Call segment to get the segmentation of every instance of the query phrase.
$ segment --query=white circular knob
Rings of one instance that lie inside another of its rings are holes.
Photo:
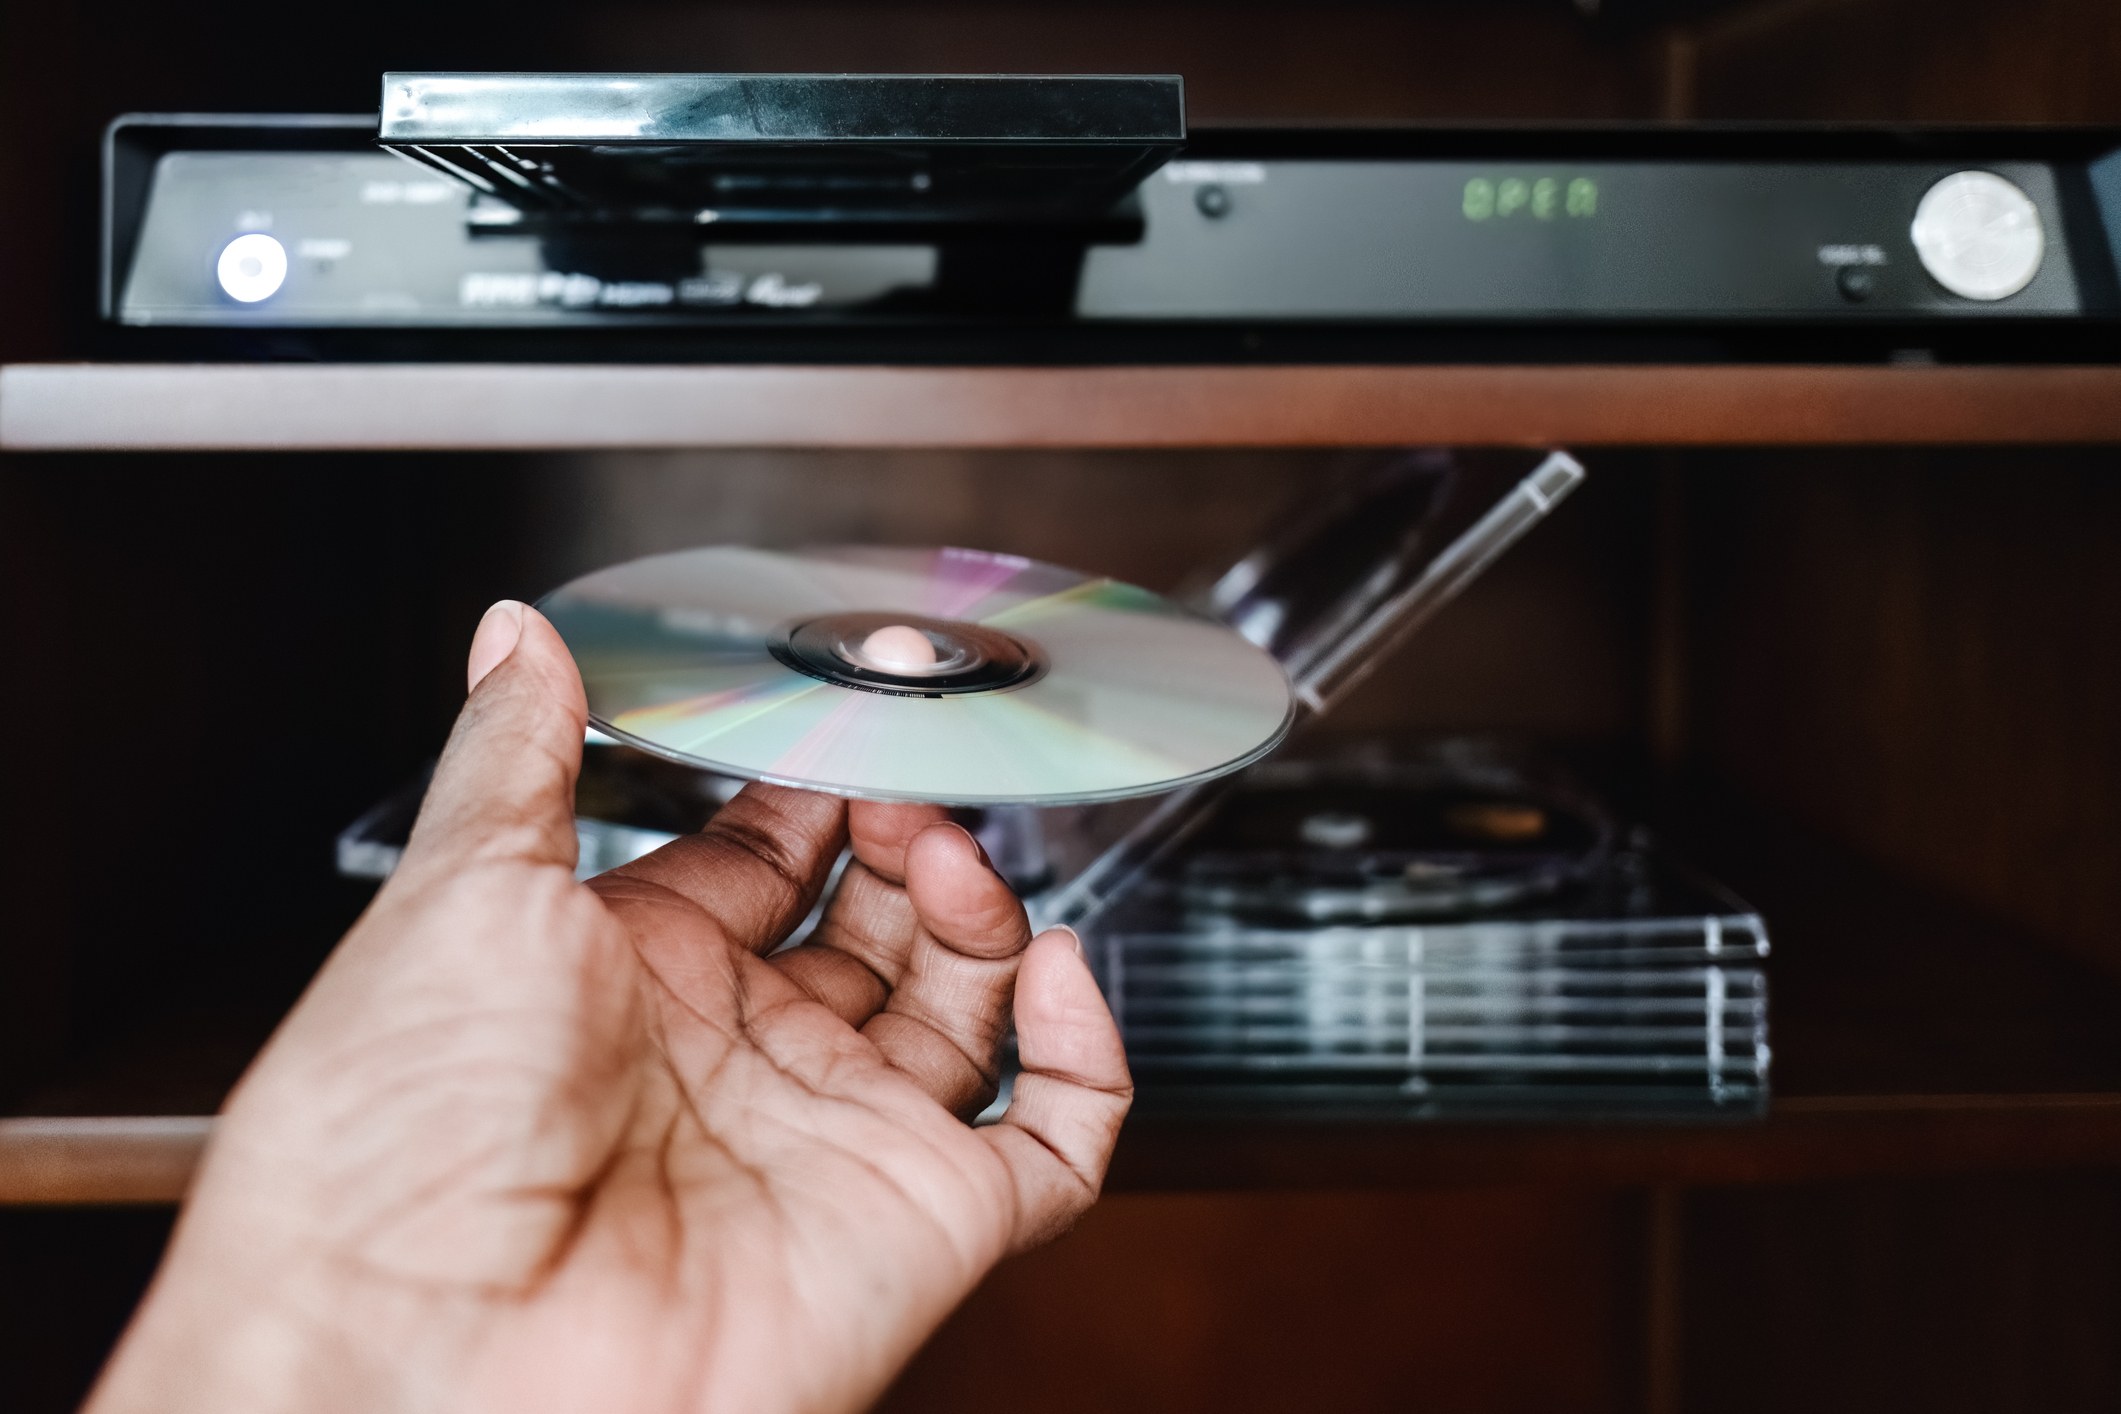
[[[243,303],[257,303],[276,293],[286,278],[288,263],[285,249],[276,239],[260,232],[238,236],[224,248],[218,259],[216,271],[220,285],[231,298]]]
[[[1992,173],[1969,170],[1947,176],[1932,186],[1919,203],[1910,233],[1922,265],[1937,282],[1952,293],[1974,300],[1996,301],[2022,290],[2038,272],[2044,253],[2044,233],[2038,209],[2018,186]]]

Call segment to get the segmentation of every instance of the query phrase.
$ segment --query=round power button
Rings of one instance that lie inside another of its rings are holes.
[[[251,233],[234,238],[222,250],[216,265],[217,278],[224,291],[232,298],[243,303],[255,303],[268,298],[279,290],[289,272],[285,248],[270,235]]]
[[[2039,270],[2044,252],[2044,232],[2037,207],[2019,187],[1997,175],[1982,171],[1963,171],[1944,178],[1931,187],[1919,204],[1909,233],[1924,268],[1944,289],[1971,300],[1998,301],[2023,289]]]

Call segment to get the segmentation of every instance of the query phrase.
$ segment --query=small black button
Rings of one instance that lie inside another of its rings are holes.
[[[1218,219],[1228,214],[1233,203],[1226,188],[1219,184],[1209,183],[1197,188],[1193,202],[1203,215],[1213,219]]]
[[[1876,285],[1875,275],[1868,269],[1861,266],[1850,265],[1839,268],[1836,278],[1837,285],[1843,297],[1850,302],[1859,303],[1865,300],[1874,292]]]

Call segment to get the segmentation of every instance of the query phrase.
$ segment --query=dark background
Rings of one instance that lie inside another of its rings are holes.
[[[331,872],[331,837],[438,748],[461,696],[462,650],[484,605],[641,550],[719,539],[953,541],[1036,555],[1161,587],[1231,558],[1333,458],[1313,453],[916,454],[677,452],[580,456],[23,456],[0,457],[0,730],[7,924],[0,931],[0,1113],[196,1113],[210,1109],[367,896]],[[1773,925],[1781,1090],[2064,1089],[2113,1070],[2121,1020],[2121,491],[2109,449],[1948,451],[1605,452],[1586,488],[1346,709],[1340,732],[1502,729],[1552,744],[1746,892]],[[1063,1243],[1002,1268],[907,1373],[892,1407],[1808,1410],[2121,1408],[2121,1190],[2108,1172],[1911,1174],[1860,1181],[1645,1192],[1580,1183],[1562,1165],[1541,1185],[1432,1191],[1117,1194]],[[409,12],[273,11],[236,3],[8,4],[0,18],[0,360],[82,357],[91,325],[97,134],[120,111],[367,111],[385,68],[1182,72],[1195,125],[1472,119],[1895,119],[2121,123],[2121,8],[2095,0],[1781,0],[1618,9],[1592,22],[1564,0],[1305,5],[430,4]],[[77,1401],[160,1252],[166,1211],[0,1209],[0,1410],[65,1410]]]

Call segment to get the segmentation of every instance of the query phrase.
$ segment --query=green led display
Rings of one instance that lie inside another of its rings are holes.
[[[1592,179],[1577,177],[1564,184],[1556,177],[1542,177],[1531,180],[1513,177],[1494,180],[1476,177],[1465,183],[1461,206],[1466,219],[1478,222],[1493,218],[1506,219],[1523,212],[1540,221],[1551,221],[1562,215],[1572,218],[1594,217],[1598,208],[1598,187]]]

